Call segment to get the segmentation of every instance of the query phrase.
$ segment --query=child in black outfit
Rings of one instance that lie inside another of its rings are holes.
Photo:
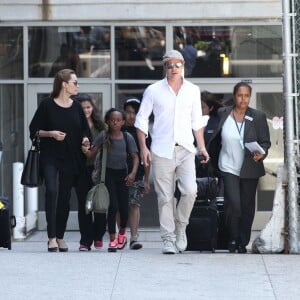
[[[102,132],[97,136],[92,144],[91,149],[87,149],[84,145],[82,148],[83,152],[89,157],[94,156],[104,143],[107,145],[107,158],[105,183],[110,195],[110,204],[108,210],[107,217],[108,229],[110,237],[110,242],[108,248],[108,252],[114,252],[118,249],[123,249],[127,243],[126,234],[126,229],[128,218],[128,187],[133,184],[137,171],[139,160],[137,147],[133,137],[128,133],[122,132],[121,129],[125,122],[124,113],[112,107],[105,115],[105,122],[108,126],[108,132]],[[120,217],[120,227],[117,239],[116,236],[116,216],[118,210]],[[129,172],[127,164],[127,154],[131,155],[133,162],[132,168]]]
[[[78,183],[77,193],[78,203],[78,219],[80,234],[81,235],[80,242],[79,251],[90,251],[92,243],[94,243],[94,249],[100,250],[103,246],[102,236],[105,234],[106,216],[96,212],[87,214],[85,210],[86,198],[88,192],[94,184],[92,180],[92,173],[94,169],[94,158],[86,160],[86,167],[82,174]],[[80,102],[89,126],[92,140],[102,131],[105,130],[105,124],[101,117],[99,110],[89,94],[79,93],[74,99]]]

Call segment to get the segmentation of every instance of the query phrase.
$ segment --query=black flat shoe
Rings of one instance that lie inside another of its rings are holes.
[[[48,252],[57,252],[58,248],[59,247],[49,247],[48,245]]]
[[[68,248],[59,248],[59,252],[68,252]]]
[[[57,239],[58,248],[59,252],[68,252],[68,248],[64,240],[62,239]]]
[[[235,253],[236,249],[237,249],[237,245],[235,240],[231,241],[230,241],[228,245],[228,249],[230,253]]]
[[[238,253],[242,253],[243,254],[247,253],[247,250],[245,246],[238,246],[237,251]]]
[[[54,241],[50,240],[52,241],[49,240],[47,244],[48,246],[48,252],[57,252],[58,248],[58,246],[55,240]]]

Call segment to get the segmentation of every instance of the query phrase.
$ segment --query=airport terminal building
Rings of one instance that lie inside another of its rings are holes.
[[[30,231],[37,223],[39,229],[45,229],[44,214],[44,189],[24,189],[15,180],[18,176],[18,167],[23,163],[30,144],[28,128],[31,119],[41,99],[51,92],[53,77],[57,70],[64,68],[71,68],[75,70],[79,79],[80,92],[90,93],[103,114],[111,107],[121,108],[126,97],[133,96],[141,98],[145,87],[163,77],[161,60],[165,51],[174,48],[182,52],[185,57],[185,77],[199,86],[201,90],[207,90],[216,94],[221,102],[230,103],[233,87],[238,81],[243,80],[251,84],[253,90],[251,106],[266,112],[270,128],[272,145],[268,158],[264,161],[268,174],[261,179],[257,196],[257,210],[254,227],[260,230],[269,217],[272,207],[277,167],[283,162],[283,145],[282,18],[282,9],[280,0],[220,0],[216,1],[198,0],[178,1],[150,0],[88,0],[0,0],[0,139],[3,146],[0,164],[0,195],[8,197],[19,203],[23,202],[19,210],[24,212],[25,231]],[[141,210],[142,214],[141,226],[157,226],[157,208],[153,192]],[[77,220],[76,201],[72,199],[72,212],[70,216],[69,229],[76,229]]]

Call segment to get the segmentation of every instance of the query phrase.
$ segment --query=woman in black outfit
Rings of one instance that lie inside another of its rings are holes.
[[[252,89],[250,85],[245,82],[239,82],[234,87],[233,91],[234,101],[234,105],[218,109],[219,123],[211,140],[209,147],[210,156],[214,166],[220,170],[223,178],[226,219],[230,235],[230,240],[228,246],[229,252],[247,253],[246,247],[250,241],[251,229],[255,213],[255,197],[259,178],[265,175],[265,171],[263,161],[266,157],[271,144],[269,130],[265,113],[250,107],[250,102]],[[258,148],[252,152],[248,150],[245,144],[249,142],[255,142],[263,149],[260,152]]]
[[[70,69],[62,69],[54,76],[53,90],[50,96],[44,99],[40,104],[29,126],[31,140],[37,132],[41,138],[41,167],[44,178],[46,190],[45,197],[45,204],[48,239],[48,251],[53,252],[58,250],[62,252],[68,251],[68,247],[63,239],[69,214],[69,205],[72,187],[77,185],[78,180],[84,169],[86,160],[81,150],[81,144],[86,141],[90,135],[88,124],[80,104],[70,98],[78,93],[78,84],[77,77],[74,71]]]

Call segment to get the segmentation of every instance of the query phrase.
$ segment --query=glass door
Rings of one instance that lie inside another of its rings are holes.
[[[31,142],[29,138],[29,125],[38,106],[44,97],[48,96],[52,89],[52,84],[29,84],[27,92],[27,105],[25,111],[25,125],[24,129],[25,143],[25,154],[28,150],[30,148]],[[80,83],[80,92],[90,94],[92,98],[96,103],[103,117],[108,108],[112,107],[111,90],[110,85],[88,84]],[[38,209],[38,230],[46,230],[46,225],[44,207],[44,188],[42,185],[38,192],[38,201],[37,205]],[[78,230],[77,211],[77,201],[75,193],[72,190],[71,203],[71,209],[67,227],[68,230]]]

